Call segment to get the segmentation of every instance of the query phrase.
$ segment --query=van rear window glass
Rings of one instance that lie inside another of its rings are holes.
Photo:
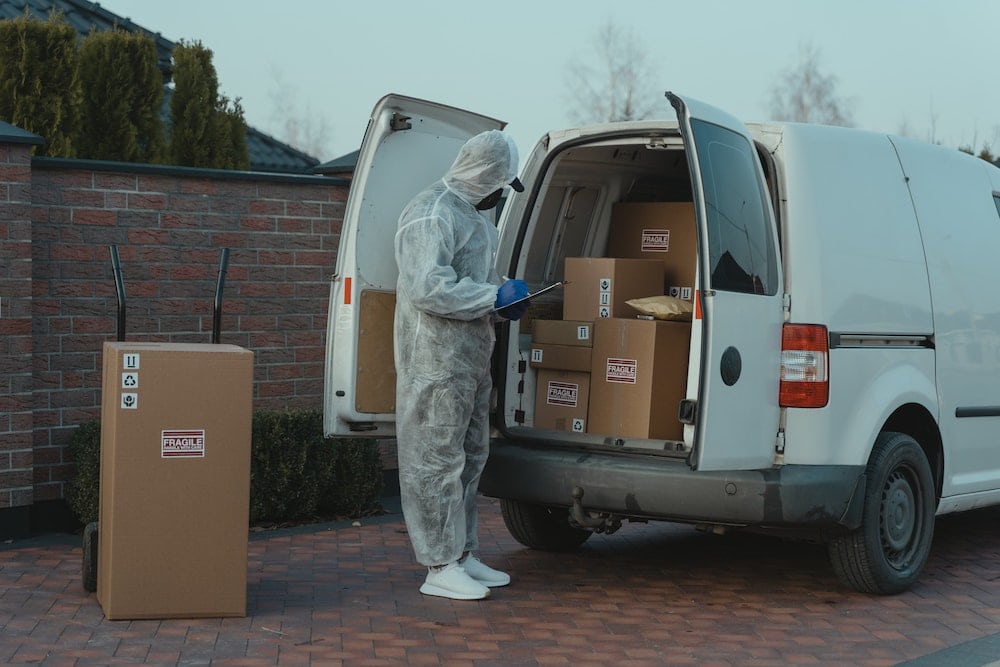
[[[751,145],[743,136],[713,124],[692,120],[692,129],[695,137],[705,198],[711,272],[710,280],[712,288],[727,291],[773,295],[777,293],[777,262],[770,224]]]

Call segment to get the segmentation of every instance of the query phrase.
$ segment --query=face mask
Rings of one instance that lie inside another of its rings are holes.
[[[483,211],[491,209],[497,206],[502,196],[503,188],[500,188],[483,198],[475,207],[478,210]]]

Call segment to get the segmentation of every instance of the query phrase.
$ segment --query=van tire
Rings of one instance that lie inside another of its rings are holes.
[[[590,536],[592,532],[570,525],[568,509],[556,508],[531,504],[509,499],[501,499],[501,510],[505,525],[510,533],[519,543],[530,548],[548,551],[566,551],[581,546]]]
[[[936,498],[932,472],[924,451],[912,437],[902,433],[882,432],[877,439],[866,472],[866,492],[861,525],[856,529],[833,537],[828,544],[830,560],[839,579],[846,585],[861,592],[885,595],[898,593],[907,589],[918,579],[929,554],[933,537]]]

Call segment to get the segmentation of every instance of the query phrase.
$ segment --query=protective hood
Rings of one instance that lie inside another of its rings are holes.
[[[502,132],[497,130],[491,130],[474,136],[464,144],[454,162],[443,178],[445,185],[462,199],[474,205],[493,192],[509,184],[516,189],[524,189],[516,179],[518,164],[518,153],[513,140]]]

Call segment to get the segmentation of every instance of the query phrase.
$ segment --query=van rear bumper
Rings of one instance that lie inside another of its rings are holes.
[[[484,495],[542,505],[570,507],[574,486],[583,490],[582,506],[588,511],[613,513],[627,517],[765,528],[821,528],[842,526],[852,530],[860,525],[865,489],[865,466],[819,466],[787,465],[772,469],[724,471],[693,471],[685,461],[661,456],[607,452],[596,452],[523,445],[495,439],[479,488]]]

